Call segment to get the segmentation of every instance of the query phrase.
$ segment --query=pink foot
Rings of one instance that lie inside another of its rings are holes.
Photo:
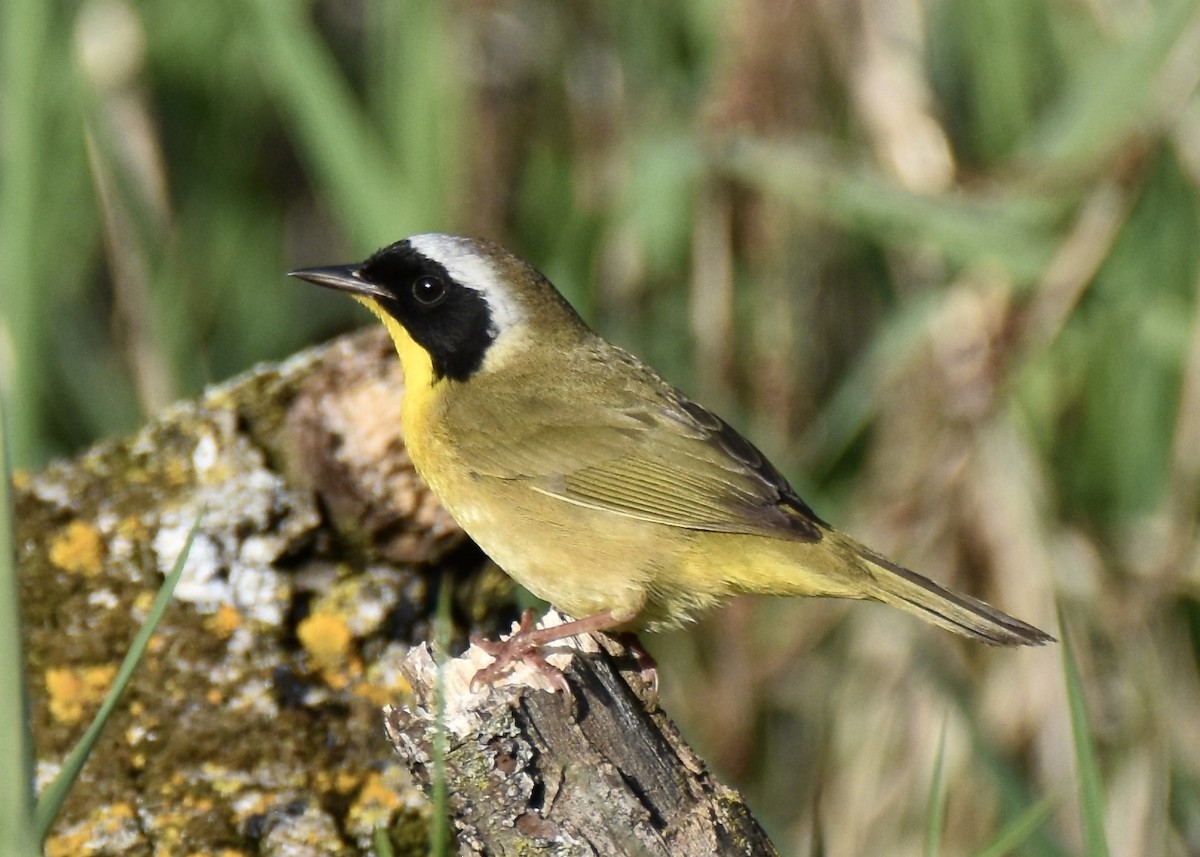
[[[567,693],[569,687],[562,671],[548,662],[540,652],[540,644],[535,638],[532,610],[527,609],[523,612],[517,631],[507,639],[494,641],[475,636],[470,638],[471,644],[477,646],[493,657],[493,662],[477,671],[471,681],[471,691],[483,686],[490,686],[522,662],[527,664],[548,680],[556,689]]]
[[[623,623],[608,611],[547,628],[534,628],[532,610],[525,610],[517,631],[505,641],[491,641],[476,637],[471,637],[471,643],[481,648],[495,659],[492,663],[477,671],[471,682],[472,689],[491,684],[510,672],[516,664],[523,662],[528,664],[551,683],[557,690],[568,691],[569,687],[565,676],[562,671],[545,660],[540,650],[550,643],[581,634],[607,630]]]

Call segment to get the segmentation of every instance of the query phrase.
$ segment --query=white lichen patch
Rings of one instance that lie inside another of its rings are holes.
[[[56,479],[57,475],[65,475],[61,468],[51,467],[44,473],[32,480],[30,489],[33,496],[44,504],[60,510],[72,508],[74,504],[72,490],[66,479]]]
[[[236,688],[236,692],[228,700],[226,704],[228,710],[244,713],[254,713],[269,717],[277,717],[279,712],[271,682],[265,679],[251,679]]]
[[[260,845],[261,854],[293,854],[297,855],[340,854],[346,852],[337,822],[330,814],[309,802],[300,814],[278,813],[275,817],[276,823],[270,826]]]
[[[261,452],[221,420],[214,420],[196,443],[189,460],[198,477],[198,489],[187,498],[187,505],[162,514],[152,543],[160,570],[166,573],[174,562],[194,522],[199,518],[201,527],[186,563],[184,572],[175,596],[204,612],[213,612],[223,605],[232,605],[253,625],[277,627],[283,623],[292,593],[291,577],[273,567],[299,536],[319,525],[319,517],[309,495],[291,490],[281,476],[268,470]]]
[[[278,548],[277,539],[271,535],[253,535],[243,540],[239,554],[241,562],[252,565],[257,564],[261,565],[273,562],[278,556]]]
[[[89,591],[87,595],[87,603],[89,607],[110,610],[117,608],[120,604],[120,600],[116,594],[110,589],[105,588],[96,590]]]
[[[203,476],[214,468],[218,460],[219,448],[216,438],[211,434],[204,434],[199,439],[192,453],[192,466],[197,474]]]
[[[218,604],[229,599],[229,588],[221,573],[223,569],[221,552],[216,541],[208,535],[198,532],[189,549],[184,564],[184,568],[174,594],[177,600],[200,605],[210,605],[214,608]],[[170,516],[165,516],[153,539],[152,546],[158,562],[159,570],[165,575],[171,570],[184,549],[194,522],[180,519],[169,520]]]
[[[38,760],[35,765],[34,772],[34,790],[39,794],[43,793],[58,776],[62,769],[62,765],[58,762],[43,760]]]
[[[232,563],[229,574],[231,596],[229,600],[246,618],[268,626],[275,627],[282,625],[292,592],[290,578],[269,566],[260,564],[245,564],[239,559]]]

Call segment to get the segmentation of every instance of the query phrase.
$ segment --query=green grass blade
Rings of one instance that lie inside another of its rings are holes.
[[[46,67],[48,36],[55,5],[34,0],[13,0],[0,6],[0,152],[3,156],[0,180],[0,257],[4,262],[4,287],[0,291],[0,321],[10,341],[5,343],[10,354],[0,354],[0,372],[5,373],[14,414],[22,415],[8,429],[11,454],[21,467],[40,460],[43,450],[42,408],[38,407],[39,387],[44,369],[42,348],[45,334],[38,310],[46,282],[39,278],[36,256],[37,232],[46,225],[39,221],[39,176],[46,143],[40,139],[48,106],[43,100],[44,74],[54,73]]]
[[[925,847],[924,851],[925,857],[937,857],[940,851],[941,834],[944,826],[947,795],[944,778],[944,756],[946,736],[946,718],[943,717],[935,759],[933,777],[931,782],[927,805]]]
[[[977,776],[995,790],[996,804],[1000,819],[1022,818],[1031,806],[1039,800],[1041,793],[1015,759],[1001,750],[996,743],[996,735],[980,720],[965,687],[939,669],[933,674],[938,676],[941,689],[955,702],[958,711],[963,715],[962,724],[970,736],[971,754]],[[1026,838],[1022,845],[1021,857],[1073,857],[1073,853],[1061,840],[1054,826],[1034,826],[1025,833]]]
[[[392,847],[387,828],[384,826],[378,826],[373,830],[372,844],[375,857],[393,857],[394,852]]]
[[[29,725],[24,656],[21,634],[21,618],[10,490],[10,468],[7,456],[7,429],[3,400],[0,396],[0,685],[10,691],[0,695],[0,763],[7,770],[18,774],[0,777],[0,852],[17,855],[37,853],[33,825],[33,748]]]
[[[812,817],[813,821],[810,842],[809,854],[813,857],[827,857],[826,839],[819,804],[819,797],[815,796],[812,805]]]
[[[172,569],[165,579],[148,614],[119,669],[113,684],[87,730],[68,756],[59,774],[38,800],[35,812],[35,827],[39,841],[43,841],[91,751],[116,707],[152,637],[154,631],[170,603],[174,589],[181,575],[200,523],[199,517],[194,524]]]
[[[351,229],[354,241],[365,246],[378,246],[415,230],[403,215],[408,210],[396,201],[408,199],[382,140],[358,104],[351,89],[312,26],[303,18],[304,5],[273,0],[254,0],[249,5],[261,46],[262,68],[302,155],[306,158],[322,194],[332,201],[342,223]]]
[[[1149,6],[1142,27],[1123,42],[1097,56],[1054,110],[1047,111],[1046,125],[1033,135],[1031,154],[1055,164],[1084,160],[1097,155],[1164,107],[1158,95],[1159,83],[1171,54],[1189,34],[1191,20],[1196,12],[1198,0],[1174,0]]]
[[[448,6],[439,0],[410,0],[402,5],[386,0],[374,0],[365,6],[369,28],[367,46],[369,53],[368,103],[404,189],[403,199],[392,199],[392,216],[423,230],[450,226],[449,213],[466,154],[459,127],[467,110],[463,70],[471,65],[460,40],[455,39],[447,25]],[[404,228],[385,238],[390,240],[411,230]],[[409,213],[401,215],[400,206]]]
[[[1019,847],[1047,820],[1058,801],[1051,797],[1046,797],[1030,807],[1003,829],[993,842],[982,850],[975,853],[974,857],[1003,857],[1012,853]]]
[[[742,139],[717,158],[717,164],[732,175],[786,202],[799,213],[824,217],[844,227],[893,245],[929,244],[937,248],[952,264],[963,265],[993,260],[1003,264],[1019,282],[1035,282],[1052,257],[1055,247],[1052,230],[1063,203],[1045,195],[1014,196],[949,194],[934,197],[907,190],[881,175],[851,167],[811,144],[747,139]]]
[[[449,638],[451,625],[450,606],[450,586],[444,580],[439,591],[434,633],[434,654],[437,664],[437,682],[435,708],[435,727],[432,752],[433,767],[431,789],[432,816],[430,821],[429,850],[430,857],[446,857],[450,852],[451,841],[449,823],[449,811],[445,761],[447,750],[447,739],[445,725],[445,664],[449,657]]]
[[[1059,623],[1061,631],[1061,646],[1073,740],[1082,815],[1085,850],[1088,857],[1108,857],[1109,853],[1104,826],[1104,806],[1100,773],[1084,698],[1083,687],[1067,624],[1059,607]]]

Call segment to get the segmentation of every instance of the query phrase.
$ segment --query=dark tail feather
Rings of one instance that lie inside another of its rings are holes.
[[[855,545],[859,555],[871,565],[881,570],[874,575],[879,588],[871,597],[915,614],[938,626],[992,645],[1009,646],[1039,646],[1056,640],[1052,636],[973,597],[953,592],[919,574],[896,564],[860,545]]]

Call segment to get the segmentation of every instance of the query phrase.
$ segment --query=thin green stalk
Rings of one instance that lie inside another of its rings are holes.
[[[17,775],[0,776],[0,851],[16,855],[32,855],[37,853],[33,824],[33,747],[29,724],[24,652],[21,636],[21,618],[10,487],[10,469],[7,456],[7,428],[3,399],[0,395],[0,686],[10,690],[0,695],[0,765]]]
[[[437,680],[435,702],[435,724],[432,753],[433,768],[431,790],[432,811],[429,854],[433,857],[446,857],[450,852],[449,812],[445,761],[447,750],[447,741],[445,725],[445,665],[449,657],[448,649],[451,623],[450,618],[450,585],[444,579],[440,587],[434,631],[434,654],[437,664]]]
[[[990,845],[975,853],[974,857],[1004,857],[1013,853],[1047,820],[1058,801],[1052,797],[1046,797],[1034,804],[1005,827]]]
[[[1146,125],[1163,119],[1154,113],[1178,107],[1156,97],[1172,53],[1190,37],[1198,0],[1171,0],[1148,7],[1148,14],[1139,17],[1143,24],[1092,61],[1053,110],[1047,110],[1044,126],[1031,135],[1030,152],[1053,167],[1093,158],[1127,135],[1135,136],[1138,123]]]
[[[1075,755],[1075,761],[1082,816],[1085,850],[1088,857],[1110,857],[1104,825],[1104,804],[1101,778],[1084,697],[1083,686],[1066,621],[1060,606],[1059,619],[1062,639],[1061,646]]]
[[[381,825],[376,827],[373,832],[372,843],[374,851],[375,857],[393,857],[394,852],[392,847],[387,828]]]
[[[4,287],[0,289],[0,333],[11,339],[12,366],[7,366],[0,352],[0,381],[7,384],[14,412],[22,416],[8,428],[12,456],[21,467],[38,461],[42,453],[39,389],[43,371],[42,330],[37,309],[45,284],[38,281],[35,260],[35,239],[38,228],[38,176],[41,166],[43,117],[44,109],[40,95],[45,82],[38,79],[44,68],[50,19],[56,4],[33,0],[11,0],[0,5],[0,129],[0,259],[4,260]]]
[[[130,681],[142,657],[158,624],[170,603],[174,589],[181,575],[200,523],[199,517],[191,530],[171,572],[166,577],[147,616],[120,667],[113,684],[84,735],[71,751],[58,775],[38,800],[35,813],[35,828],[40,842],[44,840],[63,803]]]
[[[419,229],[403,215],[410,211],[403,203],[409,196],[375,127],[368,120],[330,54],[309,22],[304,19],[302,5],[271,0],[254,0],[249,5],[262,48],[262,68],[284,114],[302,155],[308,160],[322,194],[333,202],[341,222],[351,229],[355,243],[374,247]]]
[[[931,782],[927,805],[925,848],[925,857],[937,857],[940,850],[941,835],[944,825],[947,796],[944,777],[944,761],[946,734],[946,718],[943,717],[935,759],[933,777]]]

